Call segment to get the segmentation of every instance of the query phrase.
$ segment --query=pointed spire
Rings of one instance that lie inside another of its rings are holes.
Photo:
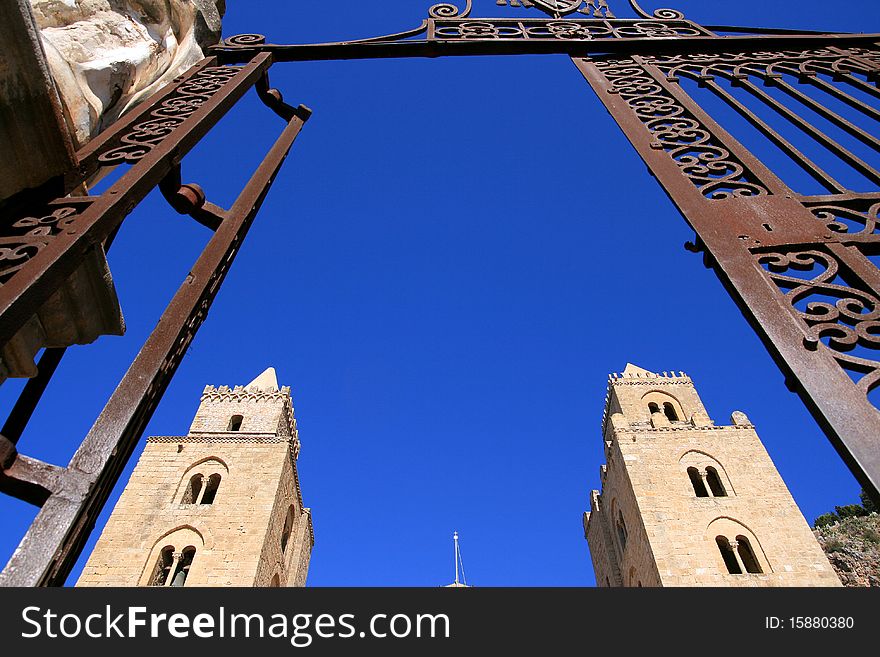
[[[654,373],[637,366],[628,362],[623,372],[623,376],[636,377],[643,377],[658,376]]]
[[[279,390],[276,373],[274,367],[269,367],[246,386],[247,389],[254,387],[264,391],[275,391]]]

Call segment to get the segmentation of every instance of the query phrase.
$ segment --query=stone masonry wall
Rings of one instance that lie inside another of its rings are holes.
[[[190,528],[185,541],[200,542],[186,584],[190,586],[251,586],[255,583],[259,560],[275,505],[278,485],[288,461],[289,446],[286,441],[196,442],[186,436],[176,440],[149,441],[77,584],[81,586],[146,586],[159,551],[175,535],[167,536],[179,528]],[[181,504],[182,486],[192,466],[206,459],[215,459],[228,466],[228,474],[224,472],[214,503],[209,505]],[[177,551],[187,545],[173,545]]]

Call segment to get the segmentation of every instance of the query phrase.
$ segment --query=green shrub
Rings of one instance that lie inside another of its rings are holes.
[[[849,505],[841,506],[836,506],[835,509],[836,514],[841,519],[853,517],[859,517],[869,515],[865,508],[860,505],[854,504]]]
[[[825,543],[824,548],[827,553],[833,553],[839,551],[844,547],[843,542],[836,538],[829,538]]]
[[[836,523],[840,521],[840,517],[833,513],[825,513],[816,518],[814,522],[814,528],[819,528],[827,526]]]

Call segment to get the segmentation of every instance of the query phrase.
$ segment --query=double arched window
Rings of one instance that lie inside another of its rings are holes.
[[[679,402],[675,397],[664,392],[656,391],[652,391],[645,394],[642,398],[643,402],[647,405],[649,416],[659,413],[663,414],[669,422],[679,422],[686,418]]]
[[[192,465],[183,475],[182,480],[175,497],[180,504],[191,505],[210,505],[215,504],[222,479],[228,472],[228,468],[224,462],[215,457],[209,457]]]
[[[200,473],[195,473],[190,478],[181,501],[182,504],[189,504],[210,505],[214,503],[222,477],[219,473],[213,473],[206,478],[204,474]]]
[[[687,473],[691,483],[694,492],[697,497],[716,497],[728,497],[726,489],[716,468],[708,465],[703,471],[696,467],[692,466],[687,468]]]
[[[719,498],[733,495],[733,490],[723,466],[715,459],[707,454],[697,451],[690,451],[681,457],[680,464],[685,468],[693,493],[698,497],[712,497]]]
[[[732,540],[723,535],[718,535],[715,540],[721,553],[722,558],[729,574],[743,574],[743,572],[751,574],[759,574],[764,572],[748,538],[742,535],[738,535]]]
[[[712,521],[707,528],[706,539],[715,543],[721,558],[718,564],[722,571],[734,575],[772,573],[773,569],[756,535],[746,526],[740,522],[730,517],[720,517]]]
[[[178,552],[172,544],[161,549],[150,580],[149,585],[155,587],[181,587],[185,585],[188,576],[196,553],[196,547],[188,546]]]

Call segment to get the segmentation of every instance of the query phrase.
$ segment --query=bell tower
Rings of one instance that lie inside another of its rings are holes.
[[[206,386],[187,436],[151,436],[76,585],[86,586],[305,586],[314,537],[310,510],[304,507],[296,468],[300,447],[289,387],[279,388],[274,369],[269,368],[247,386]]]
[[[598,586],[841,586],[838,579],[745,413],[733,412],[730,425],[718,426],[710,419],[691,379],[683,373],[654,373],[628,363],[623,373],[610,375],[602,429],[607,463],[600,468],[601,491],[591,491],[589,511],[584,514],[584,527]]]

